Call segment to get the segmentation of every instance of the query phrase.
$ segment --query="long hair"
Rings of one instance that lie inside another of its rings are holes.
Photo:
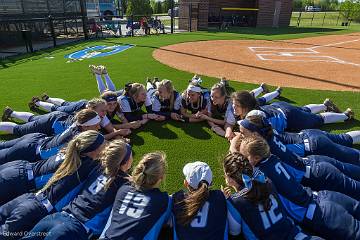
[[[189,186],[190,190],[189,192],[186,196],[184,200],[174,203],[177,204],[181,209],[182,210],[178,212],[175,217],[176,217],[178,223],[184,226],[189,225],[193,219],[194,219],[198,212],[209,198],[209,184],[205,181],[201,181],[197,189],[193,189],[193,188]]]
[[[167,168],[166,157],[165,153],[161,152],[155,152],[144,155],[138,164],[135,168],[132,173],[132,177],[135,187],[141,191],[145,190],[152,189],[159,179],[163,179]]]
[[[175,96],[174,95],[174,88],[171,80],[165,79],[164,79],[157,84],[157,89],[164,87],[169,94],[170,92],[170,100],[169,98],[170,104],[170,111],[172,111],[174,107]]]
[[[127,164],[126,163],[128,159],[124,159],[124,158],[126,154],[126,143],[122,140],[118,139],[112,141],[108,143],[102,152],[100,157],[99,159],[104,173],[108,178],[109,176],[109,181],[107,181],[105,185],[105,189],[107,189],[115,179],[121,170],[122,169],[120,169],[122,165]]]
[[[241,186],[244,186],[242,175],[244,174],[249,176],[253,176],[253,169],[248,160],[241,154],[236,152],[237,153],[230,153],[224,158],[223,163],[223,168],[226,175],[232,179]],[[271,200],[268,198],[271,193],[271,182],[261,183],[257,181],[252,181],[252,188],[244,191],[240,191],[240,195],[254,204],[259,204],[263,205],[265,211],[269,210],[271,206]]]
[[[258,108],[258,102],[256,99],[250,92],[246,91],[238,91],[240,92],[236,92],[231,95],[231,98],[240,104],[241,108],[244,108],[250,111],[254,109]]]
[[[65,151],[65,155],[64,160],[60,165],[56,171],[46,184],[39,192],[44,192],[54,184],[63,178],[70,175],[74,174],[78,170],[81,165],[80,153],[94,143],[98,136],[98,132],[93,130],[89,130],[81,133],[72,140],[69,143]]]
[[[124,93],[124,95],[128,96],[134,99],[139,95],[140,91],[145,91],[145,86],[143,84],[137,83],[133,83],[126,85]]]

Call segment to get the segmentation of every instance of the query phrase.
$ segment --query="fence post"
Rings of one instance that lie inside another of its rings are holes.
[[[326,11],[323,18],[322,27],[324,26],[324,21],[326,17],[326,13],[327,13]]]
[[[173,35],[174,31],[174,0],[171,0],[171,32]]]
[[[53,23],[53,19],[51,15],[49,15],[48,18],[49,24],[51,35],[53,39],[53,45],[55,48],[57,44],[56,43],[56,37]]]
[[[193,31],[192,30],[192,3],[190,3],[189,6],[189,32]]]
[[[80,0],[80,7],[82,19],[82,23],[84,35],[85,40],[89,39],[87,28],[87,19],[86,4],[84,0]]]
[[[133,38],[134,34],[134,15],[131,15],[131,35]]]
[[[300,11],[297,22],[297,27],[299,27],[301,19],[302,11],[301,9]]]
[[[313,12],[313,14],[311,22],[311,27],[312,25],[315,14],[315,12]]]
[[[339,10],[337,19],[336,26],[338,26],[339,19],[341,14],[341,11]]]

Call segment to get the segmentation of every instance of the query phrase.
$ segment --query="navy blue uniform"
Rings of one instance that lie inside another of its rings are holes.
[[[40,190],[46,183],[51,177],[58,167],[63,161],[63,155],[59,154],[48,159],[39,161],[32,163],[22,160],[13,161],[2,165],[0,165],[0,205],[5,203],[22,194],[27,193],[34,190]]]
[[[272,128],[279,132],[284,132],[287,127],[287,119],[285,114],[282,110],[275,107],[271,105],[264,105],[266,106],[261,106],[259,109],[265,113],[267,121],[271,124]]]
[[[289,216],[278,196],[274,186],[272,186],[272,192],[269,197],[271,202],[271,206],[269,210],[265,211],[263,205],[259,204],[255,204],[242,196],[241,193],[234,193],[228,200],[228,211],[229,233],[232,235],[238,235],[242,232],[246,239],[262,239],[266,240],[297,239],[314,239],[314,238],[303,233],[300,229]]]
[[[119,97],[118,98],[118,102],[123,113],[125,117],[129,122],[133,121],[142,120],[142,114],[143,114],[141,110],[142,107],[145,103],[147,110],[151,111],[151,104],[149,99],[149,102],[137,103],[130,97],[128,96],[121,96]]]
[[[21,159],[26,160],[33,162],[42,159],[46,159],[57,154],[60,149],[74,137],[80,132],[78,127],[71,127],[61,134],[52,137],[48,137],[44,134],[38,133],[29,134],[17,139],[11,140],[6,142],[0,143],[0,162],[1,164],[12,161]]]
[[[283,133],[278,136],[287,146],[289,148],[300,156],[314,155],[323,155],[331,157],[344,162],[353,164],[360,165],[360,151],[356,149],[352,148],[353,139],[349,135],[345,134],[333,134],[323,131],[315,129],[308,129],[300,132],[299,134],[295,133]]]
[[[188,102],[188,100],[183,97],[185,96],[182,96],[181,104],[183,108],[189,111],[193,114],[194,114],[205,109],[206,109],[207,106],[209,101],[209,93],[201,93],[200,98],[200,100],[195,104]]]
[[[100,165],[88,178],[78,196],[70,202],[67,206],[63,208],[63,212],[47,216],[32,229],[29,235],[32,233],[43,232],[48,232],[53,239],[86,239],[90,236],[99,236],[103,229],[110,214],[118,188],[127,182],[128,175],[121,173],[114,179],[107,189],[105,189],[105,185],[110,179],[103,174]],[[26,239],[33,239],[31,236]]]
[[[310,189],[303,188],[287,171],[281,162],[274,154],[258,163],[257,166],[272,182],[277,189],[278,195],[289,215],[295,220],[302,223],[306,227],[320,236],[329,239],[360,239],[360,222],[356,219],[360,219],[358,201],[340,193],[328,191],[321,191],[313,194]]]
[[[0,207],[0,239],[3,239],[1,233],[15,232],[19,232],[20,236],[15,237],[16,239],[22,237],[23,232],[32,229],[37,222],[50,213],[61,210],[65,206],[79,193],[85,180],[89,174],[97,166],[97,162],[87,157],[81,157],[81,164],[78,170],[74,173],[61,179],[43,192],[38,194],[30,193],[24,194],[14,199]]]
[[[295,154],[286,147],[279,139],[280,135],[274,134],[271,139],[268,140],[271,152],[280,158],[284,166],[289,174],[292,175],[297,182],[312,189],[317,191],[322,190],[330,190],[340,192],[359,200],[360,200],[360,182],[347,176],[336,167],[329,162],[324,161],[325,159],[320,156],[312,156],[312,161],[304,159]],[[320,161],[317,161],[318,157]]]
[[[145,191],[140,191],[130,184],[127,184],[120,187],[117,193],[111,215],[101,236],[101,239],[111,239],[115,240],[126,239],[142,239],[147,240],[158,239],[159,232],[164,224],[168,220],[171,213],[171,200],[166,192],[161,192],[158,188]]]
[[[196,216],[189,225],[185,226],[181,225],[175,221],[177,219],[173,216],[174,240],[180,239],[184,240],[188,239],[190,240],[194,239],[201,240],[213,240],[228,239],[227,220],[227,212],[226,201],[224,196],[222,192],[218,190],[210,190],[209,197]],[[182,211],[181,207],[177,203],[183,201],[187,194],[183,191],[178,191],[173,196],[173,212],[174,216],[180,211]]]
[[[78,100],[80,101],[70,102],[66,101],[61,104],[61,106],[54,105],[51,109],[51,111],[57,111],[64,112],[70,114],[72,114],[86,108],[88,101],[86,100]]]
[[[19,125],[15,126],[13,132],[14,135],[21,136],[31,133],[42,133],[48,135],[52,135],[55,133],[54,128],[53,126],[55,122],[60,121],[65,121],[69,116],[68,114],[63,112],[56,111],[44,115],[34,116],[30,117],[29,122]]]
[[[180,114],[181,102],[181,95],[176,91],[173,92],[174,97],[172,110],[170,104],[170,99],[162,100],[161,100],[157,94],[153,94],[151,98],[151,104],[152,102],[151,108],[151,112],[156,114],[161,115],[166,117],[166,119],[171,119],[171,113],[176,113]]]

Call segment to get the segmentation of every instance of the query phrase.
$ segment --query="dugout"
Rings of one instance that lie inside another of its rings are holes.
[[[179,20],[179,28],[185,30],[195,30],[208,29],[209,27],[225,25],[245,27],[281,27],[289,25],[292,11],[292,0],[179,0],[180,17]]]

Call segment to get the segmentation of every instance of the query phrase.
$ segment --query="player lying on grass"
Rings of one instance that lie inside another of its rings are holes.
[[[6,132],[13,135],[22,136],[29,133],[43,133],[51,136],[56,134],[60,134],[70,127],[75,121],[74,118],[74,114],[77,112],[72,112],[72,114],[63,113],[58,111],[52,112],[48,114],[36,116],[32,113],[24,112],[19,112],[15,111],[8,107],[6,107],[3,114],[3,119],[7,120],[11,118],[19,119],[27,123],[21,125],[11,122],[0,122],[0,131]],[[105,100],[97,98],[95,98],[87,102],[86,109],[88,109],[96,111],[101,119],[100,125],[104,132],[108,133],[105,135],[106,139],[111,139],[120,136],[125,136],[131,133],[131,129],[115,129],[109,119],[106,115],[108,107]]]
[[[269,147],[265,139],[256,134],[243,139],[240,148],[240,153],[247,158],[252,166],[264,173],[272,182],[281,198],[281,202],[286,206],[289,214],[295,221],[300,223],[305,228],[317,235],[326,239],[356,239],[360,238],[359,220],[358,201],[341,193],[330,191],[323,191],[313,192],[310,188],[305,188],[299,184],[291,173],[275,155],[271,155]]]
[[[98,90],[100,94],[100,95],[107,91],[111,91],[114,92],[119,96],[123,95],[124,90],[122,89],[117,90],[115,86],[115,85],[111,79],[105,66],[101,65],[97,66],[93,65],[89,65],[90,70],[95,76],[97,82]],[[104,77],[104,81],[103,81],[102,77]]]
[[[0,234],[8,233],[16,239],[21,238],[25,232],[30,230],[34,227],[36,223],[49,214],[60,211],[78,194],[83,184],[91,173],[95,171],[99,163],[98,159],[99,155],[104,148],[105,139],[102,135],[95,131],[90,130],[80,134],[68,144],[65,153],[65,158],[55,173],[41,190],[35,193],[26,193],[8,202],[0,207]],[[5,236],[0,235],[3,239]]]
[[[261,106],[253,95],[246,91],[240,91],[232,94],[232,101],[235,115],[241,119],[245,118],[250,111],[255,109],[260,110],[266,114],[266,117],[271,124],[273,128],[279,132],[288,131],[298,131],[306,129],[318,128],[325,124],[340,122],[354,118],[354,113],[349,107],[345,112],[341,112],[329,99],[326,99],[323,104],[309,104],[303,107],[297,107],[285,102],[274,102],[269,105]]]
[[[106,146],[99,159],[99,163],[90,174],[81,187],[76,197],[72,200],[64,207],[57,212],[47,216],[37,223],[34,227],[24,239],[38,239],[37,235],[41,232],[53,239],[97,239],[100,235],[105,226],[113,205],[118,189],[126,185],[130,185],[128,171],[131,167],[133,160],[130,145],[120,140],[114,140]]]

